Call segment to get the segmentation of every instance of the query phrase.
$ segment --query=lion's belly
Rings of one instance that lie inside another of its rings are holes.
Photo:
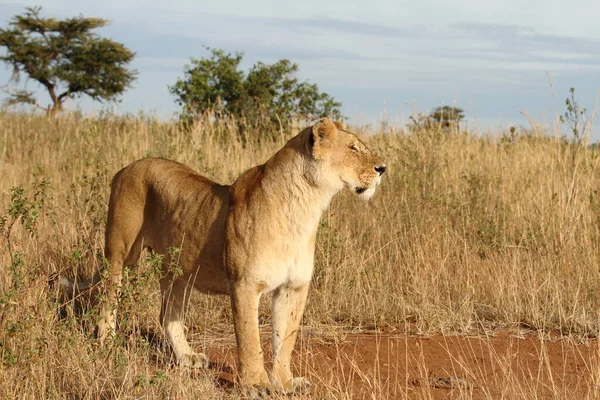
[[[166,273],[171,268],[180,269],[183,275],[179,278],[191,283],[196,290],[208,294],[229,294],[230,289],[228,276],[223,264],[223,239],[217,235],[210,237],[210,232],[201,226],[196,226],[196,230],[185,231],[174,224],[176,229],[161,231],[161,235],[154,236],[153,247],[157,253],[167,255],[175,252],[176,260],[168,260],[163,267]],[[173,245],[177,243],[179,246]]]
[[[230,288],[228,276],[223,268],[222,269],[222,263],[219,265],[215,265],[199,264],[197,271],[197,276],[194,282],[194,288],[203,293],[215,295],[226,295],[230,294]]]
[[[212,294],[229,294],[230,290],[228,276],[223,264],[222,247],[217,241],[206,241],[204,246],[200,248],[200,252],[193,257],[187,265],[192,266],[185,271],[185,275],[190,277],[194,284],[195,289],[203,293]]]

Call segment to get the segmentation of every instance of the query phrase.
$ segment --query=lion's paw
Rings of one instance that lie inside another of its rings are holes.
[[[194,353],[190,354],[185,354],[178,362],[179,366],[183,367],[194,368],[200,368],[205,369],[209,367],[209,359],[205,354],[201,353]]]
[[[296,377],[291,380],[291,385],[288,381],[288,386],[289,384],[291,390],[288,391],[288,393],[299,394],[309,394],[312,390],[312,384],[307,378],[301,377]]]
[[[268,398],[272,394],[276,392],[273,386],[269,384],[257,384],[245,388],[244,392],[245,398],[253,400],[264,399]]]

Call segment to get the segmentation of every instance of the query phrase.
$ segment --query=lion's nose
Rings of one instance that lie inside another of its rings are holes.
[[[386,166],[384,165],[380,165],[382,166],[378,166],[374,167],[375,171],[379,173],[380,177],[386,170]]]

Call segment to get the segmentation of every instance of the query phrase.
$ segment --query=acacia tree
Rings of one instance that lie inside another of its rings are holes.
[[[185,117],[193,117],[209,110],[215,111],[217,115],[242,117],[254,121],[288,121],[292,118],[314,119],[324,116],[330,116],[334,118],[342,118],[340,110],[341,103],[337,102],[328,94],[320,92],[316,84],[301,82],[295,77],[299,65],[284,59],[270,65],[258,62],[246,74],[238,68],[243,58],[243,53],[230,54],[218,49],[209,49],[210,58],[191,59],[191,64],[184,68],[184,78],[178,79],[174,85],[169,87],[169,91],[176,97],[176,101],[182,108],[182,112]]]
[[[5,48],[5,54],[0,55],[0,59],[12,67],[13,71],[11,83],[18,83],[23,75],[32,80],[36,81],[47,90],[52,102],[48,107],[43,107],[36,102],[33,92],[22,89],[7,91],[6,105],[12,105],[21,103],[34,105],[53,114],[61,110],[66,99],[88,96],[96,101],[114,101],[134,80],[138,72],[125,68],[136,55],[122,44],[98,36],[91,31],[109,24],[108,20],[96,18],[85,18],[81,16],[60,20],[40,17],[41,7],[26,8],[25,14],[14,16],[6,29],[0,27],[0,46]]]

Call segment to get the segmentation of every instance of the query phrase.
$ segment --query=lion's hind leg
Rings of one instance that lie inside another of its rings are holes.
[[[173,280],[171,274],[161,280],[162,303],[160,319],[167,338],[173,350],[177,364],[184,367],[199,368],[207,368],[209,364],[208,357],[202,353],[195,353],[190,346],[185,336],[184,325],[183,323],[187,304],[192,290],[192,284],[188,285],[185,279],[177,279]]]
[[[105,295],[101,302],[100,317],[98,324],[98,336],[101,343],[116,331],[116,315],[118,299],[122,283],[123,266],[137,263],[143,247],[152,246],[148,238],[143,236],[144,210],[138,205],[139,199],[133,195],[138,202],[132,201],[132,197],[126,193],[120,193],[122,189],[115,189],[115,183],[119,181],[120,173],[115,177],[109,205],[105,241],[106,270],[102,273],[105,283]]]
[[[98,324],[98,337],[101,343],[116,331],[116,318],[118,299],[122,284],[122,280],[123,266],[133,264],[139,259],[143,245],[137,240],[128,241],[134,244],[129,246],[127,240],[121,238],[109,237],[113,235],[109,231],[107,238],[105,249],[105,255],[107,264],[105,280],[105,289],[104,296],[101,300],[100,317]]]

